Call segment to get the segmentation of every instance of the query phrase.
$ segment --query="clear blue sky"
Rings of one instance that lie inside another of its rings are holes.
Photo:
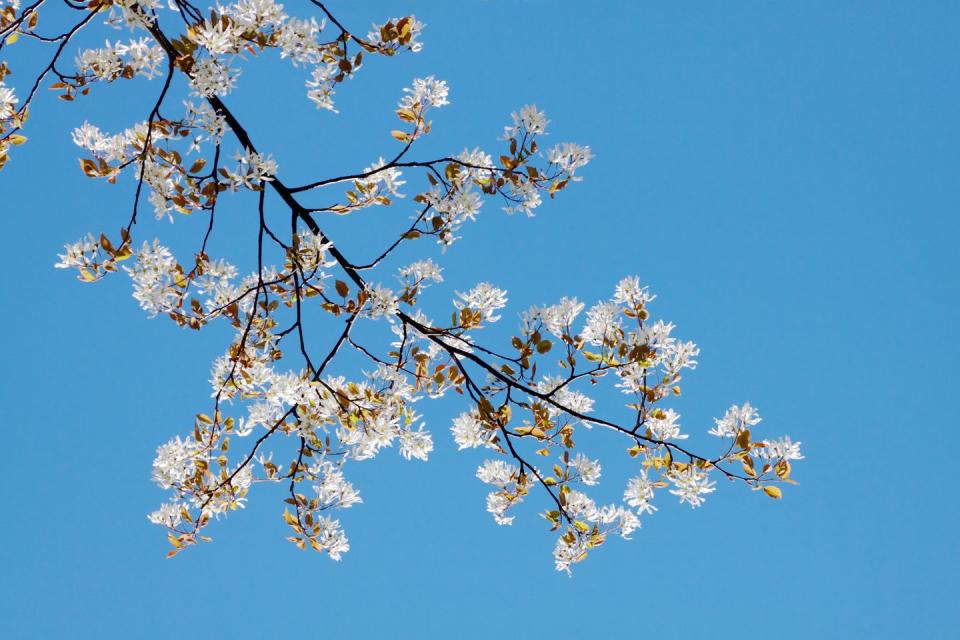
[[[690,430],[702,433],[731,403],[749,400],[762,410],[764,434],[788,433],[803,443],[806,459],[794,467],[799,484],[778,503],[725,482],[697,512],[665,499],[630,543],[613,540],[567,577],[552,567],[552,537],[530,508],[511,528],[497,527],[484,509],[484,486],[472,476],[482,454],[455,451],[447,426],[462,407],[455,400],[422,406],[438,445],[430,464],[406,463],[392,452],[352,469],[365,503],[341,514],[353,547],[340,564],[285,543],[279,491],[257,490],[248,508],[212,530],[216,542],[166,561],[163,534],[144,516],[165,498],[148,480],[154,450],[207,406],[209,362],[225,345],[223,332],[188,333],[139,312],[124,276],[86,287],[52,266],[61,245],[89,230],[116,230],[127,218],[131,181],[112,188],[83,179],[67,132],[86,119],[117,130],[119,111],[142,119],[159,86],[140,81],[68,106],[47,96],[33,111],[29,141],[1,175],[5,232],[2,289],[7,324],[0,583],[0,636],[8,638],[255,637],[306,625],[308,637],[471,638],[681,634],[686,638],[723,638],[773,632],[779,638],[946,637],[957,627],[958,516],[953,455],[957,448],[958,199],[960,9],[945,2],[697,3],[417,2],[332,3],[345,23],[361,31],[375,19],[409,11],[428,24],[421,55],[373,61],[338,93],[341,116],[316,111],[302,96],[303,70],[248,65],[229,101],[261,146],[275,154],[289,183],[359,168],[394,151],[392,106],[411,78],[435,73],[451,85],[451,105],[434,113],[434,130],[418,157],[480,144],[491,151],[510,111],[531,101],[547,111],[555,139],[591,144],[596,156],[583,181],[530,220],[506,217],[492,202],[443,260],[448,277],[431,304],[484,278],[510,290],[512,312],[572,294],[589,303],[608,296],[619,277],[636,273],[660,295],[653,309],[702,346],[701,362],[676,405]],[[374,253],[368,233],[404,224],[409,210],[403,208],[323,223],[349,255]],[[215,248],[251,246],[251,199],[234,198],[222,217]],[[162,231],[191,244],[204,222],[197,217],[167,229],[147,219],[139,237]],[[604,469],[609,492],[621,489],[627,461],[609,458]]]

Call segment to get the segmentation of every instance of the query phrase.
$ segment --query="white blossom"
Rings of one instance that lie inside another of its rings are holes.
[[[728,409],[723,417],[719,419],[715,419],[715,427],[707,432],[718,437],[735,437],[742,431],[760,423],[762,419],[754,407],[751,406],[749,402],[745,402],[741,407],[733,405]]]
[[[494,315],[495,311],[505,307],[507,303],[506,291],[495,287],[488,282],[482,282],[466,293],[456,292],[460,300],[453,302],[457,309],[469,308],[473,311],[481,313],[484,320],[491,322],[499,320],[501,316]]]
[[[693,509],[703,504],[705,495],[714,491],[716,483],[709,480],[708,474],[699,470],[696,466],[691,464],[682,472],[673,473],[668,476],[676,487],[669,492],[679,497],[681,503],[689,503]]]
[[[432,75],[425,78],[413,79],[412,86],[403,90],[405,94],[399,102],[399,107],[408,109],[419,108],[439,107],[449,104],[448,97],[449,89],[445,81],[435,79]]]

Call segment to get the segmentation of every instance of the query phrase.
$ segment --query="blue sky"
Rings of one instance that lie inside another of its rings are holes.
[[[307,637],[477,638],[521,633],[529,637],[672,633],[700,639],[775,632],[778,637],[925,637],[957,626],[958,515],[952,455],[959,445],[956,402],[958,260],[959,11],[947,3],[638,3],[474,2],[334,3],[331,9],[358,32],[374,20],[409,11],[428,24],[422,54],[371,62],[338,93],[339,116],[317,111],[303,98],[304,69],[248,64],[229,103],[261,147],[274,153],[288,184],[354,170],[395,151],[393,105],[411,78],[434,74],[451,84],[451,105],[433,113],[434,129],[416,158],[481,145],[491,152],[510,112],[529,102],[547,110],[554,140],[589,143],[597,157],[579,183],[530,219],[504,216],[492,201],[445,256],[425,242],[412,248],[443,262],[448,280],[432,291],[431,308],[444,309],[451,294],[486,279],[510,291],[511,306],[491,340],[507,335],[521,309],[572,294],[589,303],[608,297],[620,276],[637,273],[659,295],[652,310],[702,346],[701,359],[676,404],[696,445],[713,446],[704,431],[730,404],[749,400],[761,409],[764,435],[792,434],[806,454],[780,503],[725,482],[698,511],[662,498],[632,542],[612,540],[567,577],[552,567],[552,539],[531,505],[511,528],[497,527],[484,509],[484,486],[472,476],[482,454],[455,451],[447,426],[464,407],[453,398],[421,407],[438,445],[430,464],[406,462],[390,451],[351,472],[365,502],[341,515],[353,547],[339,564],[286,544],[280,491],[258,490],[247,509],[211,529],[215,542],[166,561],[164,534],[144,518],[165,497],[148,479],[154,450],[208,406],[208,365],[229,339],[218,329],[189,334],[162,320],[145,320],[121,276],[87,287],[51,267],[62,244],[90,230],[116,230],[128,217],[131,181],[110,188],[82,178],[68,132],[86,119],[115,130],[145,115],[159,86],[143,82],[96,89],[90,99],[67,105],[44,95],[26,132],[31,139],[1,174],[6,228],[2,289],[9,331],[3,388],[5,417],[0,637],[248,637],[305,627]],[[321,223],[348,255],[372,255],[371,237],[406,223],[404,206]],[[232,198],[219,221],[214,252],[251,248],[253,200]],[[160,224],[145,219],[138,237],[165,234],[188,248],[205,224],[200,218]],[[614,495],[630,473],[627,459],[606,456],[603,486]]]

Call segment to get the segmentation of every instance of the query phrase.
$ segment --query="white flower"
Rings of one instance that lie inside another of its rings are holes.
[[[142,246],[135,254],[135,261],[133,267],[125,267],[133,282],[134,288],[133,295],[143,309],[153,317],[160,313],[166,313],[174,308],[180,294],[173,285],[173,274],[176,269],[177,264],[169,250],[155,239],[152,245],[146,242]]]
[[[347,537],[340,525],[339,521],[322,515],[317,521],[319,532],[315,538],[321,549],[327,552],[331,558],[336,561],[340,560],[342,554],[349,551],[349,545]]]
[[[510,113],[513,121],[513,125],[505,127],[504,139],[509,139],[515,137],[523,131],[532,135],[539,135],[544,133],[549,122],[546,118],[545,113],[537,110],[536,105],[525,105],[517,112]]]
[[[401,430],[399,435],[400,441],[400,455],[409,461],[412,457],[423,461],[427,461],[429,453],[433,450],[433,443],[431,434],[423,429],[417,431],[407,430]]]
[[[772,459],[799,460],[805,458],[800,452],[801,442],[793,443],[789,436],[784,436],[776,440],[764,440],[765,447],[754,450],[762,457]]]
[[[190,84],[193,90],[192,94],[206,98],[226,95],[234,89],[240,71],[234,69],[214,58],[207,57],[196,62],[192,68]]]
[[[80,268],[84,267],[92,260],[98,249],[98,245],[96,240],[93,235],[88,233],[87,236],[82,238],[76,242],[64,245],[65,250],[65,254],[57,254],[61,261],[53,265],[57,268]]]
[[[441,273],[443,269],[430,259],[426,258],[399,269],[399,275],[404,278],[410,278],[415,283],[423,283],[424,281],[431,280],[435,282],[444,282]],[[421,290],[426,285],[421,284]]]
[[[305,85],[308,89],[307,96],[317,107],[336,113],[333,100],[335,79],[340,72],[336,62],[330,62],[330,63],[318,65],[312,70],[311,79],[306,81]]]
[[[495,311],[505,307],[507,303],[506,291],[495,287],[488,282],[482,282],[466,293],[455,292],[461,300],[453,302],[457,309],[468,308],[476,312],[480,312],[485,320],[492,322],[499,320],[501,316],[494,315]]]
[[[563,297],[557,305],[539,308],[539,316],[547,330],[555,336],[560,337],[570,333],[570,327],[585,305],[574,298]]]
[[[621,304],[626,304],[633,308],[643,307],[657,297],[649,292],[648,287],[640,285],[638,276],[633,276],[622,279],[616,286],[614,297],[614,301]]]
[[[299,63],[318,63],[321,59],[321,50],[317,40],[318,33],[325,27],[325,22],[318,23],[312,16],[309,20],[289,19],[279,33],[279,44],[282,58],[290,58],[295,67]]]
[[[449,89],[445,81],[437,80],[432,75],[425,78],[414,79],[411,87],[403,90],[405,94],[399,102],[399,107],[408,109],[419,108],[439,107],[449,104],[448,97]]]
[[[502,487],[505,487],[515,480],[520,470],[518,466],[509,464],[502,460],[486,460],[477,470],[476,477],[485,483]]]
[[[211,54],[215,56],[227,53],[236,53],[244,44],[243,36],[244,26],[229,20],[222,20],[218,18],[212,21],[208,20],[192,27],[192,40],[197,44],[207,49]]]
[[[501,492],[490,492],[487,497],[487,511],[493,515],[495,522],[499,525],[512,525],[514,517],[505,515],[506,511],[518,501]]]
[[[699,470],[693,465],[689,465],[685,471],[668,476],[673,482],[676,488],[671,490],[670,493],[679,496],[681,503],[687,502],[694,508],[701,506],[705,499],[703,496],[714,491],[716,483],[709,480],[708,474]]]
[[[746,402],[740,407],[732,405],[721,419],[715,419],[715,427],[707,432],[718,437],[736,437],[740,432],[757,424],[762,420],[757,411],[751,406],[749,402]]]
[[[482,422],[472,413],[464,413],[459,415],[454,421],[451,431],[459,449],[472,448],[482,446],[492,446],[492,442],[495,432],[486,428]]]
[[[594,157],[589,146],[582,146],[575,143],[563,143],[550,149],[547,154],[548,160],[570,175],[573,176],[578,168],[585,166]]]
[[[403,173],[398,169],[394,167],[384,168],[387,163],[381,156],[378,161],[363,169],[364,174],[371,173],[368,177],[356,180],[362,187],[368,191],[368,198],[380,194],[381,188],[393,196],[402,198],[403,196],[399,191],[399,187],[407,183],[399,179]]]
[[[688,438],[688,435],[680,434],[680,426],[676,423],[680,416],[675,410],[671,409],[664,410],[654,410],[647,419],[646,425],[655,439],[663,441],[674,439],[678,440]]]
[[[378,284],[376,285],[368,285],[366,291],[369,297],[366,314],[370,319],[376,319],[385,316],[393,316],[398,310],[396,295],[393,291]]]
[[[584,540],[577,538],[572,542],[562,537],[557,540],[553,553],[555,561],[555,566],[557,571],[566,571],[568,575],[571,575],[570,565],[580,562],[586,558],[588,553]]]
[[[321,508],[335,507],[340,508],[348,508],[355,504],[363,502],[358,492],[351,483],[347,481],[340,470],[334,465],[326,460],[308,468],[308,472],[313,476],[319,478],[319,482],[314,487]]]
[[[182,515],[181,511],[184,506],[182,503],[174,502],[169,502],[161,505],[158,510],[151,513],[147,516],[150,522],[169,528],[176,527],[182,520]]]
[[[580,480],[587,485],[594,485],[598,484],[601,473],[601,466],[598,460],[594,460],[587,457],[583,453],[578,453],[570,462],[570,466],[576,469],[580,476]]]
[[[237,2],[222,9],[223,14],[231,17],[245,29],[262,29],[277,28],[282,26],[287,17],[283,12],[283,5],[276,3],[272,0],[238,0]]]
[[[165,489],[177,486],[194,473],[194,459],[201,449],[200,444],[192,440],[183,440],[178,436],[158,448],[156,457],[153,463],[152,480],[161,487]]]
[[[16,105],[20,101],[12,88],[7,86],[0,80],[0,120],[5,120],[11,117],[17,112]]]
[[[646,469],[640,475],[629,480],[624,495],[624,500],[631,506],[635,508],[641,513],[652,513],[658,509],[649,502],[654,496],[654,484],[648,478]]]
[[[587,311],[587,322],[580,336],[591,345],[601,345],[605,342],[617,342],[622,334],[620,314],[620,307],[614,303],[608,302],[599,302]]]

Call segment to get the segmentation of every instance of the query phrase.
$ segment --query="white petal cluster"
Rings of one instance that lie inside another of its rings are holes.
[[[620,306],[613,302],[601,302],[596,304],[587,311],[587,321],[580,334],[583,339],[590,344],[598,346],[608,342],[616,342],[623,334]]]
[[[235,87],[240,72],[226,63],[214,57],[206,57],[197,61],[191,70],[190,85],[192,89],[192,95],[208,98],[214,96],[221,97],[230,93]]]
[[[240,0],[223,8],[222,13],[228,16],[245,29],[256,30],[263,30],[276,29],[282,26],[287,17],[283,10],[283,5],[270,0]]]
[[[794,460],[800,460],[804,458],[800,451],[801,442],[793,443],[788,435],[775,440],[763,440],[765,447],[755,450],[760,457],[771,459]]]
[[[241,50],[244,42],[242,38],[245,29],[240,23],[218,18],[208,19],[198,24],[192,26],[191,31],[193,41],[198,45],[206,49],[211,55],[216,56],[223,54],[234,54]]]
[[[153,463],[152,480],[161,487],[167,489],[178,485],[187,477],[193,474],[195,469],[195,456],[203,449],[198,443],[192,440],[183,440],[178,436],[158,448],[156,457]]]
[[[76,61],[78,71],[84,75],[89,75],[98,80],[112,82],[125,73],[129,76],[140,75],[152,80],[162,73],[163,64],[167,58],[162,48],[146,37],[124,43],[119,42],[112,44],[107,40],[103,48],[82,50],[78,55]]]
[[[592,459],[586,456],[582,453],[577,453],[575,457],[569,463],[578,473],[580,481],[589,486],[598,484],[601,473],[601,466],[599,460]]]
[[[65,254],[58,254],[60,261],[54,265],[57,268],[83,268],[91,262],[98,251],[98,245],[96,240],[93,235],[88,233],[86,236],[73,243],[64,244]]]
[[[656,296],[650,293],[648,286],[641,286],[638,276],[629,276],[621,280],[616,286],[613,300],[618,303],[627,305],[634,309],[642,307],[648,304],[654,300]]]
[[[500,525],[511,525],[515,517],[506,515],[508,509],[522,501],[522,497],[517,490],[517,483],[520,478],[520,468],[514,465],[510,465],[500,460],[487,460],[477,469],[476,476],[485,483],[497,487],[498,491],[490,492],[487,497],[487,511],[491,513],[496,523]]]
[[[487,282],[481,282],[466,293],[456,292],[460,300],[453,302],[457,309],[467,308],[481,313],[485,321],[492,322],[499,320],[501,316],[494,315],[494,312],[505,307],[508,301],[505,290],[500,289]]]
[[[133,296],[144,310],[152,317],[172,310],[179,299],[179,293],[174,285],[178,264],[169,250],[155,239],[152,244],[144,242],[141,248],[135,252],[135,264],[131,267],[125,267],[133,282],[134,291]]]
[[[715,419],[715,427],[707,432],[711,434],[720,437],[735,437],[742,431],[760,423],[762,419],[756,409],[748,402],[740,406],[732,405],[720,419]]]
[[[363,503],[359,493],[351,483],[346,480],[339,467],[328,461],[324,460],[312,466],[308,470],[311,476],[317,478],[318,482],[314,487],[322,509],[337,508],[348,508],[357,503]]]
[[[289,58],[295,66],[299,64],[315,64],[321,61],[322,51],[318,41],[318,36],[325,26],[325,21],[318,22],[314,17],[308,19],[289,19],[279,33],[279,43],[282,58]]]
[[[7,86],[0,80],[0,121],[11,118],[16,112],[16,106],[19,101],[13,88]]]
[[[369,296],[366,309],[365,315],[371,319],[375,319],[383,317],[392,317],[398,310],[397,297],[394,291],[379,284],[374,285],[368,285],[366,291]]]
[[[484,446],[492,447],[496,432],[486,426],[475,412],[465,412],[456,417],[450,430],[459,449],[472,448]]]
[[[448,105],[449,89],[445,81],[437,80],[434,76],[413,79],[412,86],[403,90],[405,94],[399,102],[399,107],[409,109],[416,108],[423,109]]]
[[[547,153],[547,157],[549,162],[558,166],[558,168],[573,177],[577,169],[587,165],[593,157],[592,153],[589,146],[584,146],[574,143],[563,143],[550,149]]]
[[[427,281],[439,282],[443,282],[442,269],[430,259],[428,258],[417,261],[399,269],[398,273],[400,277],[411,282],[411,284],[419,284],[422,289]]]
[[[681,434],[680,430],[680,426],[677,422],[680,416],[675,410],[671,409],[665,410],[654,410],[647,419],[646,424],[653,438],[660,441],[675,440],[681,440],[689,437],[685,434]]]
[[[400,179],[402,172],[394,167],[386,167],[386,162],[382,156],[377,161],[363,170],[364,174],[371,174],[367,177],[358,179],[357,183],[363,186],[366,191],[367,198],[389,194],[399,198],[405,197],[399,191],[399,187],[407,183]]]
[[[646,513],[651,514],[658,509],[650,503],[654,496],[654,483],[648,477],[647,471],[643,470],[640,476],[629,479],[624,495],[624,499],[628,505],[637,509],[638,513]]]
[[[315,104],[318,109],[325,109],[332,112],[337,113],[333,99],[335,80],[340,71],[336,62],[314,66],[310,77],[305,83],[308,99]]]
[[[667,473],[666,477],[672,481],[675,487],[670,493],[679,497],[681,503],[686,502],[694,508],[702,505],[705,500],[705,495],[715,491],[716,482],[710,480],[707,473],[699,469],[694,465],[689,465],[685,471]]]
[[[503,139],[509,139],[525,133],[532,135],[541,135],[546,132],[546,128],[549,123],[544,112],[537,109],[535,105],[525,105],[517,112],[511,113],[512,125],[505,126]]]

